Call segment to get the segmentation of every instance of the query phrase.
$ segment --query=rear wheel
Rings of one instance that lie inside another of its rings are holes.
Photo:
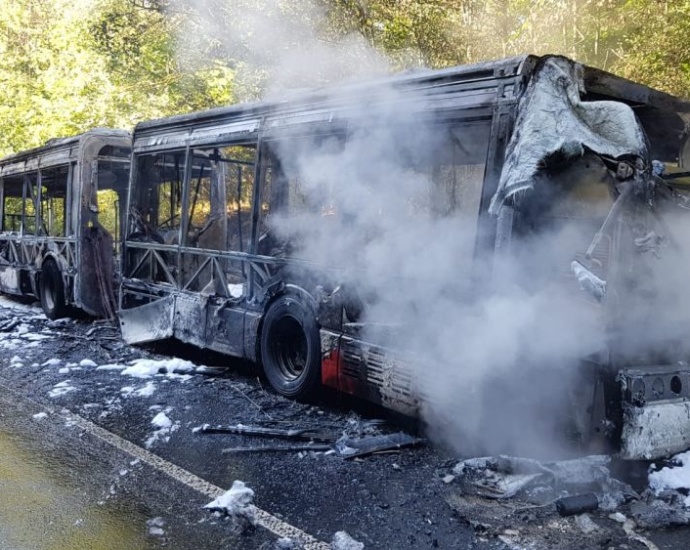
[[[56,264],[53,260],[48,260],[43,265],[40,276],[39,285],[40,299],[43,311],[48,318],[54,320],[66,316],[67,312],[67,306],[65,303],[65,292],[61,274]]]
[[[303,399],[313,396],[320,382],[321,368],[321,358],[319,329],[314,315],[311,309],[296,297],[287,295],[278,298],[269,308],[265,316],[261,336],[261,358],[265,374],[269,382],[278,393],[290,398]]]

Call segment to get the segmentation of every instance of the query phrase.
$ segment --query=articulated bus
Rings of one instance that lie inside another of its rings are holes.
[[[71,308],[77,308],[91,315],[101,317],[115,317],[116,267],[122,221],[120,217],[121,207],[125,202],[129,175],[131,135],[125,131],[96,129],[77,136],[50,140],[44,146],[0,159],[0,198],[2,227],[0,234],[0,291],[10,294],[38,298],[47,317],[53,319],[67,315]]]
[[[390,247],[362,260],[347,256],[349,238],[374,245],[388,227],[381,220],[396,219],[395,230],[412,238],[432,221],[463,220],[463,232],[441,231],[423,236],[428,248],[443,246],[469,268],[453,280],[470,286],[464,295],[477,296],[500,283],[505,259],[525,256],[536,235],[575,223],[587,238],[549,252],[566,267],[547,274],[604,313],[608,352],[587,360],[588,379],[577,391],[588,396],[577,421],[582,439],[618,445],[625,458],[655,458],[690,446],[690,369],[670,344],[654,356],[629,349],[629,334],[643,328],[646,316],[627,314],[644,308],[641,280],[651,269],[645,251],[660,231],[653,211],[683,205],[679,194],[660,175],[690,165],[690,149],[684,146],[690,103],[565,58],[526,56],[435,71],[414,72],[378,81],[303,93],[280,100],[223,108],[139,123],[134,130],[127,224],[124,232],[119,316],[123,337],[129,344],[172,338],[261,364],[268,381],[279,394],[302,400],[324,385],[408,414],[416,412],[425,400],[424,378],[434,379],[434,364],[415,370],[419,349],[407,354],[393,335],[397,325],[422,325],[426,319],[396,318],[372,328],[378,295],[370,272],[399,266],[404,279],[406,246]],[[31,184],[17,177],[12,186],[15,196],[29,197]],[[428,273],[433,277],[446,263],[442,252]],[[5,175],[5,232],[12,221],[7,212],[8,180]],[[409,300],[411,287],[400,286],[399,301]],[[37,283],[28,276],[22,288],[27,290]],[[82,216],[91,212],[91,204],[82,204]],[[373,265],[384,256],[386,265]]]

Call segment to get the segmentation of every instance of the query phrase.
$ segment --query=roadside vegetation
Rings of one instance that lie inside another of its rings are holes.
[[[331,48],[340,57],[352,54],[354,66],[361,56],[354,46],[363,44],[386,60],[388,70],[397,71],[420,67],[437,68],[525,53],[560,53],[684,97],[690,96],[690,0],[428,0],[196,0],[13,0],[0,9],[0,156],[39,145],[50,138],[75,134],[100,125],[130,129],[137,121],[258,98],[270,87],[269,64],[283,61],[280,53],[302,45],[312,51],[315,43]],[[299,80],[298,85],[320,85],[337,77],[314,64],[311,81]]]

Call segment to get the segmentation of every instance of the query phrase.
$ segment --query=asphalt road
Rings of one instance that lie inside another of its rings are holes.
[[[1,548],[278,548],[281,536],[304,542],[307,548],[324,548],[337,532],[345,531],[368,548],[645,548],[604,516],[594,518],[607,534],[584,544],[574,518],[558,519],[555,513],[527,514],[504,537],[486,531],[451,505],[457,490],[447,477],[458,459],[431,445],[349,461],[325,452],[245,452],[250,447],[285,445],[292,442],[240,435],[195,433],[200,425],[257,424],[275,427],[306,428],[327,434],[359,436],[401,430],[401,424],[383,425],[373,421],[383,413],[328,393],[319,404],[299,404],[270,393],[252,368],[196,350],[165,345],[153,350],[122,345],[114,328],[87,320],[48,322],[39,309],[0,298],[0,454],[0,463],[14,464],[2,472],[0,484],[15,479],[14,497],[0,506],[4,527],[0,528]],[[203,505],[230,487],[236,479],[245,482],[255,493],[258,523],[254,530],[203,509]],[[686,548],[688,529],[644,533],[661,548]],[[226,365],[230,368],[195,369],[168,354],[183,355],[198,365]],[[157,426],[151,422],[162,414],[167,421]]]

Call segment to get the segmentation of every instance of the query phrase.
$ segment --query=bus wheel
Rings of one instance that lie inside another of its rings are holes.
[[[319,329],[314,315],[309,307],[293,296],[283,295],[271,304],[264,318],[260,342],[261,348],[261,359],[266,377],[274,389],[281,395],[296,399],[305,399],[314,395],[320,381],[321,369],[321,357]]]
[[[60,318],[65,316],[67,312],[67,307],[65,303],[65,295],[61,274],[56,264],[53,260],[49,260],[44,263],[40,274],[39,287],[41,305],[46,317],[52,320]]]

